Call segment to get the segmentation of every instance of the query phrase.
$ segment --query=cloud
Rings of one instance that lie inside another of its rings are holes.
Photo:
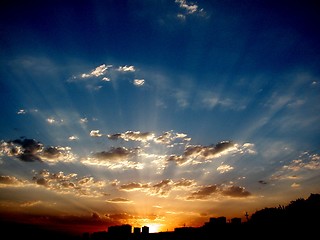
[[[24,139],[18,139],[11,141],[6,142],[2,141],[0,145],[0,153],[9,157],[15,157],[22,161],[27,162],[45,162],[49,163],[64,162],[70,162],[75,159],[75,155],[71,151],[71,147],[64,147],[56,146],[46,147],[41,143],[33,139],[22,138]]]
[[[26,182],[21,180],[13,176],[6,176],[0,175],[0,187],[11,186],[20,186],[24,184]]]
[[[283,166],[270,177],[273,180],[278,180],[293,179],[302,178],[306,176],[310,177],[314,172],[315,175],[319,169],[320,171],[320,154],[312,154],[308,152],[304,152],[296,159],[291,160],[289,163]]]
[[[175,0],[175,2],[179,4],[180,8],[184,9],[186,10],[188,14],[190,14],[194,13],[198,11],[198,5],[194,4],[187,3],[187,1],[185,0]]]
[[[35,171],[32,179],[34,183],[55,192],[67,194],[73,194],[78,196],[95,197],[105,196],[105,193],[103,192],[103,188],[105,185],[105,181],[96,181],[93,177],[87,176],[78,178],[76,173],[64,174],[63,172],[51,173],[47,170],[43,170],[38,172]]]
[[[93,137],[101,137],[102,135],[100,132],[100,130],[91,130],[90,132],[90,136]]]
[[[73,135],[68,138],[70,141],[74,141],[79,139],[79,137]]]
[[[150,185],[148,183],[144,184],[140,183],[132,182],[131,183],[123,184],[120,186],[120,190],[129,191],[134,191],[146,189],[150,187]]]
[[[146,142],[153,139],[154,137],[154,133],[148,132],[141,133],[140,131],[127,131],[124,133],[120,133],[108,135],[108,138],[112,140],[122,139],[126,141],[135,141]]]
[[[196,145],[187,145],[184,151],[183,155],[175,155],[173,154],[168,156],[166,160],[169,162],[174,162],[178,165],[190,165],[203,163],[212,161],[212,159],[218,158],[224,155],[231,154],[243,154],[247,153],[251,154],[255,154],[254,145],[250,143],[246,143],[242,145],[228,141],[223,141],[213,145],[208,146]]]
[[[230,171],[234,169],[232,166],[228,165],[220,165],[217,169],[217,171],[221,172],[219,173],[224,173]]]
[[[170,193],[170,192],[178,190],[186,190],[194,187],[196,184],[195,180],[185,179],[183,178],[175,181],[171,179],[165,179],[153,184],[149,183],[141,183],[133,182],[121,185],[119,189],[121,190],[128,191],[139,191],[146,192],[148,195],[162,197],[167,197]]]
[[[95,68],[95,69],[88,73],[85,73],[81,74],[81,78],[100,77],[98,76],[104,75],[107,69],[112,67],[112,65],[107,65],[103,64],[99,66]]]
[[[132,66],[128,66],[126,65],[124,66],[120,66],[117,70],[121,72],[135,72],[135,67],[131,65]]]
[[[148,142],[152,142],[160,144],[168,145],[175,141],[180,139],[181,141],[185,143],[191,140],[191,138],[188,138],[186,134],[182,133],[174,133],[171,129],[171,131],[164,132],[160,135],[156,137],[155,133],[149,132],[131,131],[127,131],[123,133],[119,133],[111,134],[107,135],[110,140],[113,140],[122,139],[126,141],[139,141],[144,143]]]
[[[251,193],[245,190],[245,188],[237,186],[231,185],[210,185],[206,186],[201,186],[199,190],[192,192],[191,195],[186,198],[186,200],[209,200],[215,197],[226,196],[232,197],[234,198],[243,197],[247,197],[251,195]]]
[[[22,109],[20,109],[17,113],[18,115],[22,114],[26,114],[28,112],[26,110]]]
[[[143,79],[134,79],[133,83],[134,85],[140,87],[138,86],[143,86],[145,84],[145,80]]]
[[[75,160],[75,155],[71,152],[71,148],[70,147],[66,147],[56,146],[57,147],[52,146],[50,147],[44,148],[43,151],[38,155],[40,156],[42,160],[44,160],[49,163],[62,162],[71,162]]]
[[[84,118],[80,118],[79,122],[82,124],[87,123],[88,123],[88,119],[86,117]]]
[[[43,149],[43,145],[39,142],[38,142],[33,139],[16,139],[16,140],[5,142],[2,141],[1,146],[1,153],[11,157],[11,156],[16,157],[22,161],[27,162],[42,161],[40,157],[39,158],[39,154]]]
[[[124,147],[116,147],[118,148],[113,148],[107,152],[105,151],[97,153],[94,154],[94,158],[101,159],[99,160],[117,161],[126,160],[132,156],[135,152],[134,150],[130,150]]]
[[[28,201],[21,203],[20,207],[25,207],[23,208],[28,207],[33,207],[34,206],[43,203],[40,201]]]
[[[107,202],[116,203],[129,203],[133,202],[128,199],[119,197],[117,198],[115,198],[107,200]]]
[[[192,192],[192,193],[188,198],[187,196],[187,200],[200,200],[209,198],[211,196],[218,191],[218,189],[216,185],[210,185],[208,186],[204,186],[199,189],[199,190]]]
[[[247,197],[251,195],[251,193],[247,191],[246,191],[244,187],[236,186],[223,186],[221,190],[221,194],[226,196],[235,197]]]
[[[104,151],[95,153],[91,156],[83,159],[80,161],[84,164],[91,165],[104,166],[110,169],[143,169],[144,165],[141,163],[132,160],[136,156],[140,150],[136,148],[128,149],[124,147],[118,147],[116,148],[112,148],[108,151]]]

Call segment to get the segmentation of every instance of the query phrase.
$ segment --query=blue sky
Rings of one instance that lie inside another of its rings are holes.
[[[260,208],[282,204],[320,191],[319,121],[320,117],[319,97],[320,91],[320,43],[318,9],[313,1],[195,1],[175,0],[149,1],[143,0],[109,1],[6,1],[1,4],[0,30],[1,34],[0,74],[1,108],[0,131],[1,146],[0,159],[0,209],[3,216],[23,220],[26,215],[49,216],[53,219],[63,216],[67,219],[83,218],[83,224],[94,230],[113,224],[125,223],[154,226],[154,231],[168,229],[184,224],[198,226],[212,216],[244,217],[245,210],[251,213]],[[36,198],[29,190],[37,192]]]

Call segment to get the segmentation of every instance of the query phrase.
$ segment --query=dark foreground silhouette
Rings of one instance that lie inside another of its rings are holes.
[[[241,222],[241,218],[233,218],[228,221],[225,217],[210,218],[202,227],[187,227],[175,228],[174,231],[169,232],[149,233],[149,228],[146,226],[139,228],[128,225],[110,226],[107,231],[96,232],[92,233],[84,233],[80,236],[76,236],[63,232],[59,232],[41,228],[33,225],[23,224],[15,224],[6,222],[2,219],[0,223],[3,239],[58,240],[172,240],[201,240],[226,239],[262,239],[268,238],[278,239],[281,237],[285,239],[320,239],[320,233],[318,229],[320,226],[320,194],[312,194],[306,199],[301,198],[290,202],[287,206],[281,206],[259,210],[252,214],[250,218],[247,214],[247,221]]]

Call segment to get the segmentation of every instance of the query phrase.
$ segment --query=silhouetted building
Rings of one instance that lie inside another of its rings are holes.
[[[108,233],[116,235],[130,235],[132,232],[132,226],[127,224],[124,225],[114,226],[112,226],[108,227]]]
[[[137,227],[134,227],[134,234],[138,235],[139,234],[141,233],[141,228]]]
[[[232,218],[231,220],[231,224],[241,224],[241,218]]]
[[[142,229],[142,234],[149,234],[149,227],[145,226],[143,226]]]
[[[210,218],[209,223],[209,225],[216,224],[226,224],[226,217],[222,216],[221,217],[215,218],[214,217]]]

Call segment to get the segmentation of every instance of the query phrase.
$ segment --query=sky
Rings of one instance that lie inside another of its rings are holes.
[[[0,14],[0,114],[0,215],[2,220],[33,224],[76,232],[105,231],[108,226],[126,224],[136,227],[149,226],[151,231],[171,231],[177,226],[201,226],[212,217],[241,218],[244,222],[246,212],[250,215],[263,208],[287,204],[299,198],[306,198],[312,193],[320,193],[320,25],[319,7],[313,1],[253,1],[185,0],[21,1],[1,1]]]

